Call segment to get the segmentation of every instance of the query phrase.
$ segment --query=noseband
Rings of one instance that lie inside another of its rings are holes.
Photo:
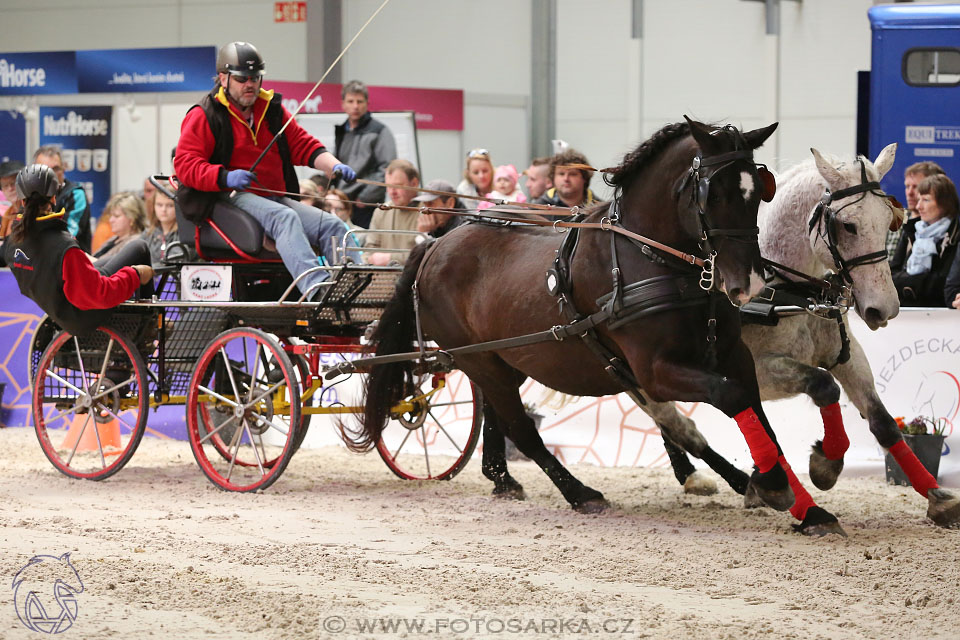
[[[844,208],[860,202],[870,193],[886,199],[891,198],[882,191],[878,181],[868,181],[863,160],[858,160],[861,165],[861,183],[832,193],[827,189],[814,210],[809,222],[808,233],[812,232],[816,226],[818,235],[823,239],[833,259],[839,274],[846,284],[853,284],[851,273],[852,269],[858,266],[880,263],[888,259],[886,250],[869,253],[845,260],[840,254],[837,244],[838,228],[841,224],[837,216]],[[830,205],[834,202],[862,193],[861,197],[846,204],[835,211]]]

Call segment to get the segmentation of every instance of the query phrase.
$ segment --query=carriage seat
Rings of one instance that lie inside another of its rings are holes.
[[[179,240],[195,249],[200,257],[211,260],[220,261],[273,262],[280,261],[280,256],[275,252],[265,247],[265,240],[272,245],[271,241],[266,238],[262,227],[249,213],[227,202],[218,201],[214,206],[212,214],[199,228],[183,216],[178,202],[176,208]]]

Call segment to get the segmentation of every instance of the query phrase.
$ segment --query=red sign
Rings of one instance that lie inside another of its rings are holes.
[[[288,1],[286,2],[274,2],[274,19],[276,23],[288,22],[297,23],[306,21],[307,13],[307,2]]]
[[[368,86],[370,111],[414,111],[417,128],[428,130],[463,130],[463,90],[454,90],[396,87]],[[342,84],[321,84],[304,106],[300,113],[332,113],[342,111],[340,95]],[[292,113],[313,87],[313,83],[274,81],[264,78],[264,88],[273,89],[282,94],[285,107]]]

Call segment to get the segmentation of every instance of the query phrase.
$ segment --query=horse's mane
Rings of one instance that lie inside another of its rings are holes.
[[[606,172],[604,180],[609,186],[617,187],[629,182],[645,165],[648,161],[660,154],[670,143],[690,133],[689,125],[685,122],[667,124],[634,150],[626,155],[620,165]]]

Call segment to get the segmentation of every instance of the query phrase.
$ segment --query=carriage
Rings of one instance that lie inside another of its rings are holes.
[[[198,259],[170,260],[160,273],[155,296],[120,304],[108,323],[89,335],[72,336],[46,317],[37,328],[29,350],[35,428],[43,451],[54,467],[70,477],[100,480],[115,474],[131,459],[145,432],[150,414],[163,406],[184,405],[190,447],[203,473],[218,487],[236,492],[266,489],[280,476],[306,436],[313,415],[329,416],[339,425],[339,416],[362,411],[356,377],[364,375],[365,336],[391,297],[401,266],[374,267],[355,260],[358,249],[348,250],[348,237],[341,238],[338,264],[315,267],[330,272],[319,296],[302,296],[276,254],[264,248],[263,230],[246,213],[221,202],[200,228],[186,220],[178,208],[178,232],[183,248],[194,249]],[[390,470],[403,479],[450,479],[468,463],[480,436],[482,405],[479,390],[461,373],[445,367],[423,365],[411,379],[404,400],[392,407],[390,424],[376,448]],[[351,373],[323,378],[325,366],[352,361]],[[220,289],[230,289],[229,300],[215,300]]]

